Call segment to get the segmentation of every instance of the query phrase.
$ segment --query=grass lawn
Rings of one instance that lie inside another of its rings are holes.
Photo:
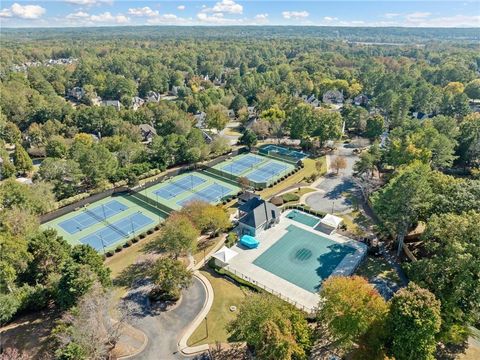
[[[344,222],[347,227],[347,230],[351,233],[358,236],[367,236],[366,232],[361,228],[370,226],[369,219],[364,216],[359,210],[355,210],[349,213],[345,214],[338,215],[343,218]]]
[[[398,284],[401,284],[401,281],[396,272],[395,269],[390,266],[385,259],[381,257],[367,256],[354,274],[370,279],[377,276],[384,279],[392,281]]]
[[[222,236],[219,236],[215,238],[209,238],[199,242],[197,245],[197,250],[195,254],[193,256],[194,259],[196,264],[200,262],[204,258],[204,254],[208,254],[222,239]]]
[[[229,335],[225,328],[229,321],[233,320],[236,316],[236,312],[231,312],[229,308],[233,305],[238,307],[248,292],[248,290],[244,290],[230,281],[212,271],[201,270],[201,272],[210,282],[214,291],[214,300],[210,311],[207,316],[208,326],[208,337],[206,331],[206,324],[205,320],[203,321],[188,340],[188,345],[211,344],[217,342],[227,342]]]
[[[268,199],[272,196],[280,192],[284,189],[295,184],[305,181],[304,179],[309,177],[313,174],[318,173],[320,176],[326,173],[326,159],[324,156],[316,159],[304,159],[304,167],[299,171],[278,184],[270,188],[266,188],[259,193],[264,199]],[[322,163],[322,167],[320,172],[317,171],[316,166],[316,161],[320,161]]]

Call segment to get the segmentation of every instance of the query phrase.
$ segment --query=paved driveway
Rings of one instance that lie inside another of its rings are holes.
[[[151,360],[192,359],[195,357],[185,357],[179,351],[177,345],[181,334],[185,327],[192,321],[202,308],[206,298],[205,288],[201,282],[194,276],[192,285],[188,289],[184,291],[181,302],[177,308],[167,312],[163,312],[151,306],[147,296],[150,284],[141,284],[129,293],[127,300],[132,301],[135,305],[135,312],[131,324],[145,333],[149,340],[144,351],[131,359]]]
[[[341,156],[345,158],[348,166],[337,175],[330,170],[324,178],[316,187],[319,191],[314,193],[306,198],[306,203],[313,209],[330,213],[341,213],[350,211],[352,204],[344,195],[345,193],[358,191],[357,190],[352,180],[353,166],[358,159],[358,155],[354,154],[353,150],[358,147],[365,146],[365,140],[355,140],[348,144],[343,144],[339,146],[332,155],[329,155],[331,161],[335,156]]]

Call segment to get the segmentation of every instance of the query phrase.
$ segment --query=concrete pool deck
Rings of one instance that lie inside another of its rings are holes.
[[[239,244],[232,247],[232,250],[238,253],[225,268],[225,269],[238,276],[293,304],[298,308],[308,313],[312,313],[316,311],[319,301],[319,296],[264,269],[252,263],[260,256],[285,235],[289,226],[293,225],[316,235],[351,247],[356,250],[354,253],[346,255],[332,272],[330,276],[337,275],[347,276],[353,273],[362,260],[366,253],[367,248],[365,244],[357,242],[341,235],[336,234],[328,235],[315,230],[311,227],[303,224],[291,219],[287,218],[288,211],[281,214],[280,223],[256,236],[260,242],[260,246],[255,249],[248,249]]]

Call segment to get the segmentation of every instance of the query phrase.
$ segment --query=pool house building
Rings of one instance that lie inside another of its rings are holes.
[[[260,198],[254,197],[238,207],[239,224],[236,231],[241,235],[245,234],[255,236],[261,232],[272,227],[279,222],[281,213],[277,206]]]

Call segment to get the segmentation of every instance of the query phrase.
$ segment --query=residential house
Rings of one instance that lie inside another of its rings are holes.
[[[178,94],[179,86],[172,86],[171,90],[169,92],[170,95],[174,96],[178,96]]]
[[[322,100],[323,102],[327,104],[338,105],[343,104],[344,100],[344,96],[343,95],[340,91],[336,90],[329,90],[323,95]]]
[[[101,103],[102,106],[111,106],[115,108],[118,112],[121,108],[121,104],[120,101],[116,100],[102,100]]]
[[[227,111],[227,115],[230,119],[234,119],[235,117],[235,113],[233,109],[228,109]]]
[[[149,91],[147,94],[146,99],[145,99],[147,103],[151,103],[153,102],[158,103],[161,99],[161,95],[158,93],[154,91]]]
[[[206,126],[206,113],[204,112],[198,112],[198,113],[194,115],[195,122],[195,126],[200,129],[204,129]]]
[[[359,106],[363,106],[367,105],[369,100],[367,96],[363,94],[360,94],[354,98],[354,105]]]
[[[247,234],[252,236],[256,236],[263,231],[272,227],[279,222],[281,213],[277,206],[260,198],[254,197],[238,207],[239,213],[239,223],[236,230],[239,235]]]
[[[157,134],[156,130],[151,125],[147,124],[140,124],[139,127],[143,142],[150,143],[152,140]]]
[[[145,102],[146,101],[141,98],[137,96],[136,96],[132,98],[132,107],[134,111],[138,110],[140,107],[144,105]]]
[[[78,101],[82,99],[85,95],[85,90],[82,88],[84,87],[75,87],[69,90],[68,89],[67,95],[68,97]]]
[[[256,115],[256,110],[255,106],[248,106],[247,109],[249,117],[250,118],[255,117]]]

